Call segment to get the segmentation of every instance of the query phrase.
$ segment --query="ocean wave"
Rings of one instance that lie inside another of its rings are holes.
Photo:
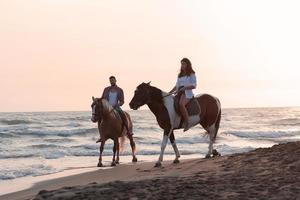
[[[73,152],[69,155],[74,156],[80,157],[83,156],[99,156],[99,150],[95,150],[93,151],[71,151]],[[103,155],[103,156],[112,155],[113,155],[112,151],[111,153],[104,152]]]
[[[0,159],[16,159],[31,158],[35,158],[54,159],[70,155],[68,151],[70,149],[67,147],[52,145],[41,144],[39,145],[32,145],[25,147],[21,150],[6,150],[0,153]]]
[[[7,151],[3,151],[5,152],[1,152],[0,155],[0,159],[9,159],[14,158],[12,159],[23,158],[38,157],[40,156],[34,153],[20,152]]]
[[[134,137],[134,140],[137,144],[142,145],[150,145],[155,144],[153,145],[158,144],[162,143],[161,142],[161,139],[158,139],[146,137],[145,138],[139,137]]]
[[[5,119],[1,119],[0,122],[1,124],[8,125],[15,125],[24,124],[28,124],[37,123],[32,121],[26,120],[16,120],[18,119],[11,120]]]
[[[12,133],[7,132],[3,131],[5,132],[0,132],[0,136],[1,140],[3,138],[9,138],[14,137],[14,134]]]
[[[0,180],[8,180],[22,177],[29,176],[36,176],[49,174],[54,173],[61,171],[50,166],[39,164],[41,165],[33,165],[27,166],[23,168],[19,168],[15,170],[9,169],[1,169],[0,176]]]
[[[98,133],[98,129],[96,128],[83,128],[85,129],[80,129],[68,130],[60,131],[57,135],[57,136],[61,136],[65,137],[77,135],[75,136],[84,136],[90,133]]]
[[[65,148],[65,147],[53,144],[35,144],[37,145],[32,145],[27,147],[34,148],[42,149],[49,148]]]
[[[183,137],[176,139],[176,143],[179,144],[192,144],[207,143],[209,142],[209,138],[205,135],[204,136],[198,135],[200,136],[189,136]]]
[[[200,136],[192,136],[180,137],[176,138],[176,143],[178,144],[189,145],[194,144],[207,143],[209,142],[209,138],[208,137],[199,135]],[[161,139],[152,138],[148,138],[146,139],[135,139],[136,143],[140,145],[159,145],[159,147],[161,143]],[[170,140],[169,143],[170,145]]]
[[[73,122],[71,122],[66,125],[69,127],[78,127],[83,126],[79,123]]]
[[[11,131],[11,134],[16,135],[25,135],[45,137],[46,136],[59,136],[63,137],[78,136],[86,136],[87,134],[94,133],[98,133],[98,132],[97,128],[81,128],[79,129],[54,130],[35,130],[29,129],[19,130],[21,129]]]
[[[69,143],[75,141],[73,139],[69,138],[48,138],[44,139],[45,142],[54,143]]]
[[[90,150],[99,149],[99,144],[86,144],[82,145],[78,145],[69,147],[72,148],[77,149],[79,148],[87,150]],[[107,148],[111,147],[111,145],[106,144],[105,147]]]
[[[224,144],[220,144],[222,145],[217,145],[216,147],[218,151],[222,153],[222,155],[228,155],[234,153],[239,153],[248,152],[255,149],[255,148],[250,146],[242,147],[235,147]]]
[[[284,119],[276,120],[272,121],[272,123],[271,124],[279,126],[300,126],[300,119],[298,118],[286,118]]]
[[[84,126],[80,123],[74,122],[67,122],[63,123],[59,122],[61,123],[55,122],[47,122],[49,123],[45,123],[44,126],[47,127],[51,128],[53,127],[56,128],[54,127],[68,128],[72,128],[80,127]]]
[[[45,151],[41,153],[40,152],[40,157],[42,157],[46,159],[54,159],[63,158],[61,157],[69,156],[69,155],[66,150],[57,150],[55,151]]]
[[[300,135],[300,131],[228,131],[222,133],[236,136],[241,138],[256,139],[269,139],[285,137],[290,137]]]
[[[147,124],[143,125],[143,124],[137,122],[133,127],[134,131],[156,131],[154,132],[161,131],[162,133],[162,129],[159,126],[158,124],[151,125]]]
[[[287,120],[281,121],[283,120],[277,121],[272,122],[272,125],[281,126],[300,126],[300,121],[299,119],[297,120]]]

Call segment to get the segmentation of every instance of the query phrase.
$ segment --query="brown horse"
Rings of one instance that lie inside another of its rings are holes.
[[[176,144],[173,130],[183,128],[182,120],[180,115],[176,111],[175,106],[176,108],[175,100],[174,96],[162,91],[159,89],[150,85],[150,83],[142,83],[136,88],[134,96],[130,103],[130,108],[136,110],[140,107],[146,104],[155,116],[160,127],[164,130],[164,134],[163,139],[161,146],[161,152],[158,160],[155,166],[157,167],[161,166],[161,162],[163,161],[163,155],[169,138],[174,150],[176,157],[173,163],[178,163],[180,155]],[[221,116],[221,106],[220,102],[217,98],[207,94],[203,94],[194,98],[192,101],[194,106],[192,106],[187,110],[190,110],[189,121],[189,128],[199,124],[206,130],[208,135],[210,139],[209,148],[206,158],[213,156],[219,155],[219,153],[213,148],[213,144],[216,138],[219,127]],[[197,110],[195,113],[195,109]]]
[[[92,97],[93,102],[91,106],[92,108],[92,116],[91,121],[95,123],[98,122],[98,128],[101,140],[99,160],[98,167],[103,167],[102,160],[102,155],[104,148],[105,143],[107,139],[111,139],[114,141],[113,152],[113,159],[111,165],[112,167],[119,163],[119,154],[120,150],[124,143],[127,136],[130,141],[132,152],[133,157],[132,162],[138,162],[135,153],[136,148],[135,147],[135,143],[133,139],[132,132],[132,122],[130,116],[126,111],[125,113],[130,134],[128,134],[126,129],[123,125],[122,120],[119,114],[109,103],[106,99]],[[115,158],[117,152],[117,158]]]

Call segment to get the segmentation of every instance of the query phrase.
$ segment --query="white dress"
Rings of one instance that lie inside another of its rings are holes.
[[[179,77],[177,78],[176,87],[177,92],[178,90],[181,86],[187,87],[185,86],[194,86],[196,89],[197,84],[197,80],[195,74],[190,74],[192,75]],[[189,99],[193,98],[194,95],[192,89],[188,89],[190,90],[185,90],[185,95],[187,99]]]

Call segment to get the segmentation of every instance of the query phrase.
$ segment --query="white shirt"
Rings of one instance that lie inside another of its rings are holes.
[[[109,95],[109,96],[108,100],[110,105],[114,107],[118,104],[117,99],[117,92],[111,92],[110,90]]]
[[[184,87],[189,86],[194,86],[196,89],[197,83],[197,82],[195,74],[191,74],[190,76],[185,76],[179,77],[177,78],[176,87],[177,92],[179,88],[179,87],[184,86]],[[193,98],[194,95],[192,89],[188,89],[190,90],[185,90],[185,94],[186,98],[190,99]]]

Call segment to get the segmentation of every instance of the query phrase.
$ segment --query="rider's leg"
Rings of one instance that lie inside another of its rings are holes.
[[[126,116],[124,112],[122,110],[121,113],[121,117],[124,125],[127,132],[129,133],[129,129]]]
[[[187,102],[188,104],[188,99],[186,98],[184,94],[182,96],[181,94],[180,103],[179,101],[180,107],[180,111],[183,117],[184,121],[184,131],[188,130],[189,125],[188,122],[188,113],[186,108]]]
[[[116,107],[116,109],[118,112],[120,116],[124,126],[128,135],[132,135],[131,131],[130,131],[128,126],[127,119],[126,115],[120,107]]]

